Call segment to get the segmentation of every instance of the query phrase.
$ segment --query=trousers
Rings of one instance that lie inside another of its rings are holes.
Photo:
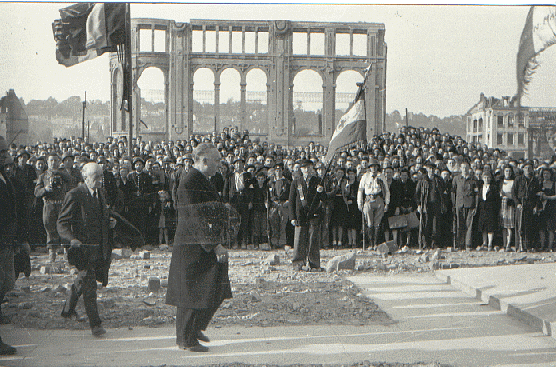
[[[197,309],[178,307],[176,317],[176,344],[185,347],[190,347],[199,343],[197,337],[200,331],[206,330],[213,316],[216,312],[218,308]]]
[[[96,271],[95,267],[91,264],[86,269],[78,271],[77,275],[72,285],[70,294],[64,306],[63,312],[69,314],[74,311],[80,296],[83,295],[83,299],[86,312],[89,322],[91,328],[101,325],[101,320],[99,316],[97,304],[97,288]]]
[[[308,223],[304,223],[295,227],[294,240],[294,250],[292,262],[293,266],[301,266],[307,262],[311,268],[320,268],[320,248],[321,226],[322,220],[320,218],[309,219]]]
[[[5,295],[14,288],[15,282],[14,259],[14,253],[13,248],[14,247],[2,244],[0,246],[0,305]]]

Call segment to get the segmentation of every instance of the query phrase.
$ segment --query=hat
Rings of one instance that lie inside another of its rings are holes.
[[[320,169],[325,168],[324,164],[320,162],[319,162],[315,164],[315,169],[318,169],[316,170]]]
[[[107,161],[107,160],[105,156],[101,155],[99,157],[98,155],[97,161],[96,163],[100,164],[108,162]]]
[[[304,159],[297,162],[299,163],[301,167],[308,167],[314,164],[314,162],[308,159]]]
[[[372,166],[376,166],[380,167],[380,164],[377,159],[373,158],[371,160],[370,158],[369,165],[367,166],[371,167]]]
[[[27,155],[28,156],[28,160],[31,156],[30,154],[27,150],[23,149],[20,149],[17,154],[17,158],[18,158],[23,155]]]
[[[193,156],[191,153],[186,153],[183,157],[183,161],[188,160],[192,161],[192,162],[194,161]]]
[[[134,157],[132,161],[133,166],[134,165],[138,162],[140,162],[144,165],[145,164],[144,160],[140,157],[136,156],[138,157]]]
[[[241,162],[245,162],[245,159],[243,157],[239,156],[238,156],[234,158],[233,162],[234,164],[239,161]]]

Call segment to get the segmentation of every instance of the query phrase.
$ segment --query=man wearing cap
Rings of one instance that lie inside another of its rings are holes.
[[[70,178],[71,179],[70,184],[68,189],[70,190],[78,186],[78,182],[82,182],[82,178],[80,170],[74,167],[74,158],[73,153],[67,152],[62,155],[62,161],[64,169]]]
[[[275,165],[274,173],[275,177],[269,184],[269,189],[271,204],[272,206],[270,218],[271,226],[271,234],[272,238],[271,242],[273,246],[282,248],[288,243],[288,237],[293,237],[291,234],[293,227],[291,227],[289,212],[288,203],[291,182],[283,175],[284,164],[280,163]]]
[[[245,249],[249,238],[248,217],[249,219],[249,192],[248,188],[251,183],[250,173],[244,172],[244,160],[241,155],[234,159],[233,163],[234,169],[226,182],[226,186],[224,189],[224,195],[228,202],[238,211],[240,218],[240,226],[237,238],[237,244],[234,244],[234,247],[239,246]]]
[[[149,209],[150,204],[152,201],[152,197],[148,195],[153,193],[151,177],[144,170],[145,164],[143,158],[136,156],[133,160],[134,171],[129,174],[129,177],[134,184],[135,190],[133,198],[129,204],[130,216],[129,216],[131,223],[140,230],[145,238],[147,238],[146,234],[147,228]]]
[[[8,152],[8,145],[3,136],[0,136],[0,234],[0,307],[4,299],[5,294],[12,290],[15,284],[14,259],[14,242],[17,235],[17,225],[16,221],[17,215],[16,207],[17,200],[15,188],[11,181],[4,172],[5,166],[12,163],[12,159]],[[0,355],[12,355],[16,353],[16,349],[4,343],[0,336]],[[0,308],[0,318],[0,323],[7,323],[8,319],[3,316]]]
[[[321,270],[320,263],[320,245],[321,229],[323,210],[322,202],[325,198],[324,188],[321,184],[319,178],[314,175],[313,161],[305,159],[299,163],[302,175],[294,179],[290,186],[289,198],[291,223],[295,226],[294,239],[294,252],[292,262],[294,270],[300,271],[304,265],[308,265],[309,269]]]
[[[37,173],[33,166],[27,163],[30,158],[30,153],[23,149],[19,149],[17,156],[17,165],[15,168],[15,179],[22,185],[21,190],[22,198],[21,200],[19,214],[21,219],[20,223],[20,235],[24,243],[30,243],[30,224],[31,212],[33,208],[33,204],[35,199],[34,193],[35,181],[37,178]]]
[[[523,163],[523,174],[516,177],[514,183],[512,192],[516,205],[516,214],[517,230],[519,234],[520,242],[519,246],[516,246],[517,251],[522,252],[530,250],[534,250],[533,245],[533,241],[535,234],[535,224],[533,218],[536,213],[538,207],[541,205],[540,198],[537,194],[542,191],[538,178],[533,174],[534,166],[532,161],[528,160]]]
[[[60,157],[54,153],[50,153],[47,158],[47,163],[48,169],[38,177],[34,192],[36,197],[43,200],[43,222],[47,235],[47,246],[49,253],[49,259],[52,264],[56,259],[56,247],[61,244],[61,240],[56,228],[56,223],[63,200],[71,185],[71,177],[64,170],[60,169]]]
[[[363,175],[359,184],[357,201],[359,210],[363,212],[370,242],[370,249],[377,246],[380,225],[385,212],[388,208],[390,201],[390,193],[389,188],[379,176],[380,164],[376,159],[372,159],[369,164],[369,170]]]

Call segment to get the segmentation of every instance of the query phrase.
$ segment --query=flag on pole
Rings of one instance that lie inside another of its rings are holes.
[[[124,44],[126,39],[126,3],[78,3],[59,10],[61,18],[53,22],[54,37],[57,42],[56,57],[59,63],[68,67],[99,56],[106,52],[117,52],[117,45]]]
[[[366,141],[366,123],[365,100],[365,90],[364,88],[365,82],[359,84],[359,88],[355,98],[354,102],[347,112],[341,118],[333,134],[329,144],[327,153],[324,159],[326,163],[330,162],[337,151],[342,148],[360,141]]]
[[[518,103],[521,104],[520,100],[527,87],[527,85],[531,80],[532,76],[539,64],[535,57],[551,45],[556,43],[556,6],[531,6],[527,16],[525,25],[521,35],[516,64],[517,80],[517,93]]]

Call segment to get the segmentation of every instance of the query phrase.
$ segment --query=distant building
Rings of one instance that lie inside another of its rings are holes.
[[[18,145],[28,145],[29,122],[28,117],[21,103],[15,93],[13,89],[10,89],[5,96],[0,99],[0,135],[3,135],[10,144],[12,142]]]

